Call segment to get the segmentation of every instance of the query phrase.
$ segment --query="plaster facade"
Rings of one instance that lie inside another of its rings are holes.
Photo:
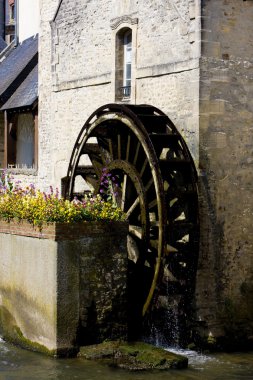
[[[135,55],[133,84],[135,91],[132,95],[131,102],[136,103],[150,102],[160,108],[169,115],[189,141],[193,154],[198,162],[198,80],[199,76],[198,59],[200,47],[198,5],[191,1],[191,8],[186,0],[173,5],[166,1],[152,2],[110,1],[102,2],[98,8],[96,3],[78,1],[74,8],[64,0],[56,13],[58,2],[41,2],[40,69],[40,153],[39,176],[45,185],[52,183],[60,187],[60,179],[66,174],[72,147],[81,128],[91,113],[101,105],[115,101],[115,29],[118,22],[120,27],[130,26],[136,28],[135,39]],[[48,161],[52,163],[50,171],[45,174],[45,168]],[[54,125],[50,132],[48,125]]]
[[[61,180],[66,174],[71,152],[80,129],[91,113],[101,105],[115,101],[115,33],[122,27],[132,28],[134,57],[132,72],[132,90],[130,102],[138,104],[151,104],[159,108],[171,118],[187,142],[199,173],[200,205],[200,253],[196,292],[196,320],[204,329],[205,333],[218,337],[226,333],[226,328],[242,332],[246,338],[253,335],[253,306],[249,300],[253,287],[253,245],[252,222],[253,206],[251,194],[252,172],[252,122],[253,118],[252,97],[253,87],[252,80],[253,2],[240,0],[155,0],[106,0],[100,1],[78,0],[74,3],[64,0],[40,0],[41,25],[39,49],[40,56],[39,85],[39,151],[38,184],[42,189],[52,185],[60,187]]]

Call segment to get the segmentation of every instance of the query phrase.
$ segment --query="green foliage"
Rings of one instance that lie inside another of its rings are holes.
[[[66,223],[73,223],[87,221],[97,221],[101,220],[108,221],[118,221],[125,220],[125,215],[120,209],[110,202],[102,199],[99,195],[92,197],[85,196],[82,201],[75,199],[71,201],[59,197],[58,191],[54,192],[51,186],[50,192],[46,193],[35,189],[33,185],[23,188],[16,184],[11,183],[10,178],[5,176],[0,185],[0,219],[8,221],[14,219],[20,221],[25,220],[34,225],[40,227],[44,224],[55,222]],[[8,186],[4,185],[8,182]]]

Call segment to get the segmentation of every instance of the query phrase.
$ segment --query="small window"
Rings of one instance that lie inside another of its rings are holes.
[[[22,114],[14,115],[8,118],[8,125],[6,150],[6,168],[27,169],[31,169],[37,167],[36,130],[35,119],[32,113],[24,113]]]
[[[124,58],[123,79],[123,96],[126,97],[130,97],[131,93],[131,76],[132,56],[132,35],[131,31],[127,31],[124,35]]]
[[[132,66],[132,30],[128,28],[124,28],[118,32],[116,36],[116,70],[115,74],[116,76],[115,81],[116,89],[116,100],[129,100],[131,95]]]
[[[10,22],[15,20],[15,5],[13,4],[11,4],[9,9],[10,21]]]
[[[34,122],[31,114],[20,114],[18,120],[18,124],[16,136],[16,164],[22,166],[29,167],[27,168],[32,168],[34,164]]]

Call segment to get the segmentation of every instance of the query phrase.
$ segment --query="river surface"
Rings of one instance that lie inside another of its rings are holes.
[[[82,359],[55,359],[36,353],[27,351],[13,346],[0,339],[0,380],[64,380],[147,380],[247,380],[253,380],[253,352],[247,353],[205,355],[197,354],[192,351],[180,351],[189,358],[189,368],[184,370],[171,370],[164,372],[153,371],[148,373],[138,372],[128,372],[124,370],[115,369],[96,363]]]

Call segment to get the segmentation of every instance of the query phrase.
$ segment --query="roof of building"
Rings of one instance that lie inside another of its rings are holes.
[[[2,51],[6,48],[7,44],[0,35],[0,53]]]
[[[4,110],[15,109],[19,108],[20,109],[32,106],[37,99],[38,97],[38,65],[36,65],[22,83],[16,90],[13,94],[6,102],[2,107],[0,110],[2,111]]]
[[[13,48],[8,54],[5,59],[0,62],[0,100],[2,104],[6,102],[23,82],[29,74],[38,63],[38,35],[29,38]]]

